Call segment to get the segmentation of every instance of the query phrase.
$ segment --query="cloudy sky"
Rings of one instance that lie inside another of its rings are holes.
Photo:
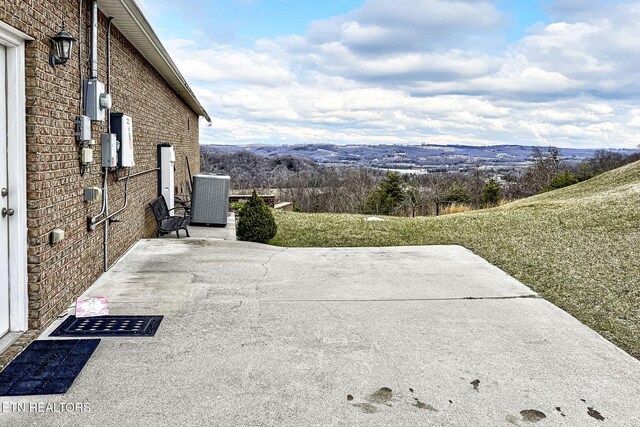
[[[231,144],[254,143],[422,143],[486,145],[503,143],[568,147],[637,147],[640,143],[640,2],[599,0],[233,0],[137,0],[142,9],[212,119],[212,126],[202,129],[201,142]]]

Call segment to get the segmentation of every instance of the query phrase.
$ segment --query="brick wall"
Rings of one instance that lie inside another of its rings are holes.
[[[5,0],[0,3],[0,20],[35,38],[26,45],[27,192],[28,226],[29,328],[42,329],[48,325],[100,276],[103,270],[103,226],[92,232],[87,232],[87,217],[95,215],[101,210],[101,201],[87,203],[83,201],[83,188],[102,185],[99,143],[94,151],[93,170],[80,177],[78,159],[79,149],[75,139],[75,118],[80,112],[80,76],[77,46],[68,64],[52,69],[48,64],[49,38],[57,33],[63,19],[68,31],[78,39],[78,1],[58,0]],[[187,182],[186,157],[194,174],[199,171],[198,117],[119,31],[113,25],[111,52],[111,89],[113,100],[112,111],[125,113],[133,117],[135,173],[157,167],[156,145],[170,141],[176,148],[176,185],[181,186]],[[157,196],[157,174],[153,172],[130,178],[128,207],[109,228],[109,265],[113,263],[138,240],[155,236],[155,225],[147,204]],[[90,1],[84,0],[82,36],[82,70],[86,79],[90,31]],[[106,82],[106,46],[107,18],[100,13],[99,26],[99,80]],[[109,177],[109,199],[111,212],[118,210],[124,203],[124,181],[117,182],[112,173]],[[49,245],[49,234],[55,227],[65,230],[65,240],[55,246]],[[106,130],[106,123],[93,122],[93,137],[99,142],[99,133]]]

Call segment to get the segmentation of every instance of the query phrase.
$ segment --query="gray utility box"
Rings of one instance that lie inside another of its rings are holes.
[[[191,211],[191,223],[223,226],[227,224],[230,184],[230,177],[204,174],[200,174],[193,177]]]
[[[103,121],[105,117],[105,110],[101,104],[101,97],[104,97],[105,88],[104,84],[96,79],[87,79],[84,84],[85,108],[85,115],[89,117],[91,121]]]
[[[117,159],[118,159],[116,134],[101,133],[102,157],[102,167],[109,168],[113,168],[117,167]]]

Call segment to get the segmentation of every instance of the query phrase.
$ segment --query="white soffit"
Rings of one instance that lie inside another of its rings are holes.
[[[191,89],[160,41],[134,0],[98,0],[98,7],[101,12],[108,17],[113,17],[113,24],[136,48],[154,67],[192,109],[209,122],[212,122],[209,116],[195,96]]]

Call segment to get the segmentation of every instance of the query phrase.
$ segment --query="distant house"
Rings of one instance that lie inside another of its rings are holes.
[[[48,325],[138,240],[155,235],[155,223],[147,205],[158,196],[158,144],[169,142],[175,149],[175,186],[182,192],[188,191],[187,161],[193,174],[199,173],[199,118],[210,119],[133,0],[41,0],[36,2],[4,1],[0,3],[0,204],[0,351],[0,367],[17,351],[15,341],[22,344]],[[65,65],[65,40],[68,36],[76,39]],[[103,169],[103,154],[109,154],[104,161],[115,166]],[[110,127],[120,143],[107,136]],[[105,186],[108,196],[103,204]]]

